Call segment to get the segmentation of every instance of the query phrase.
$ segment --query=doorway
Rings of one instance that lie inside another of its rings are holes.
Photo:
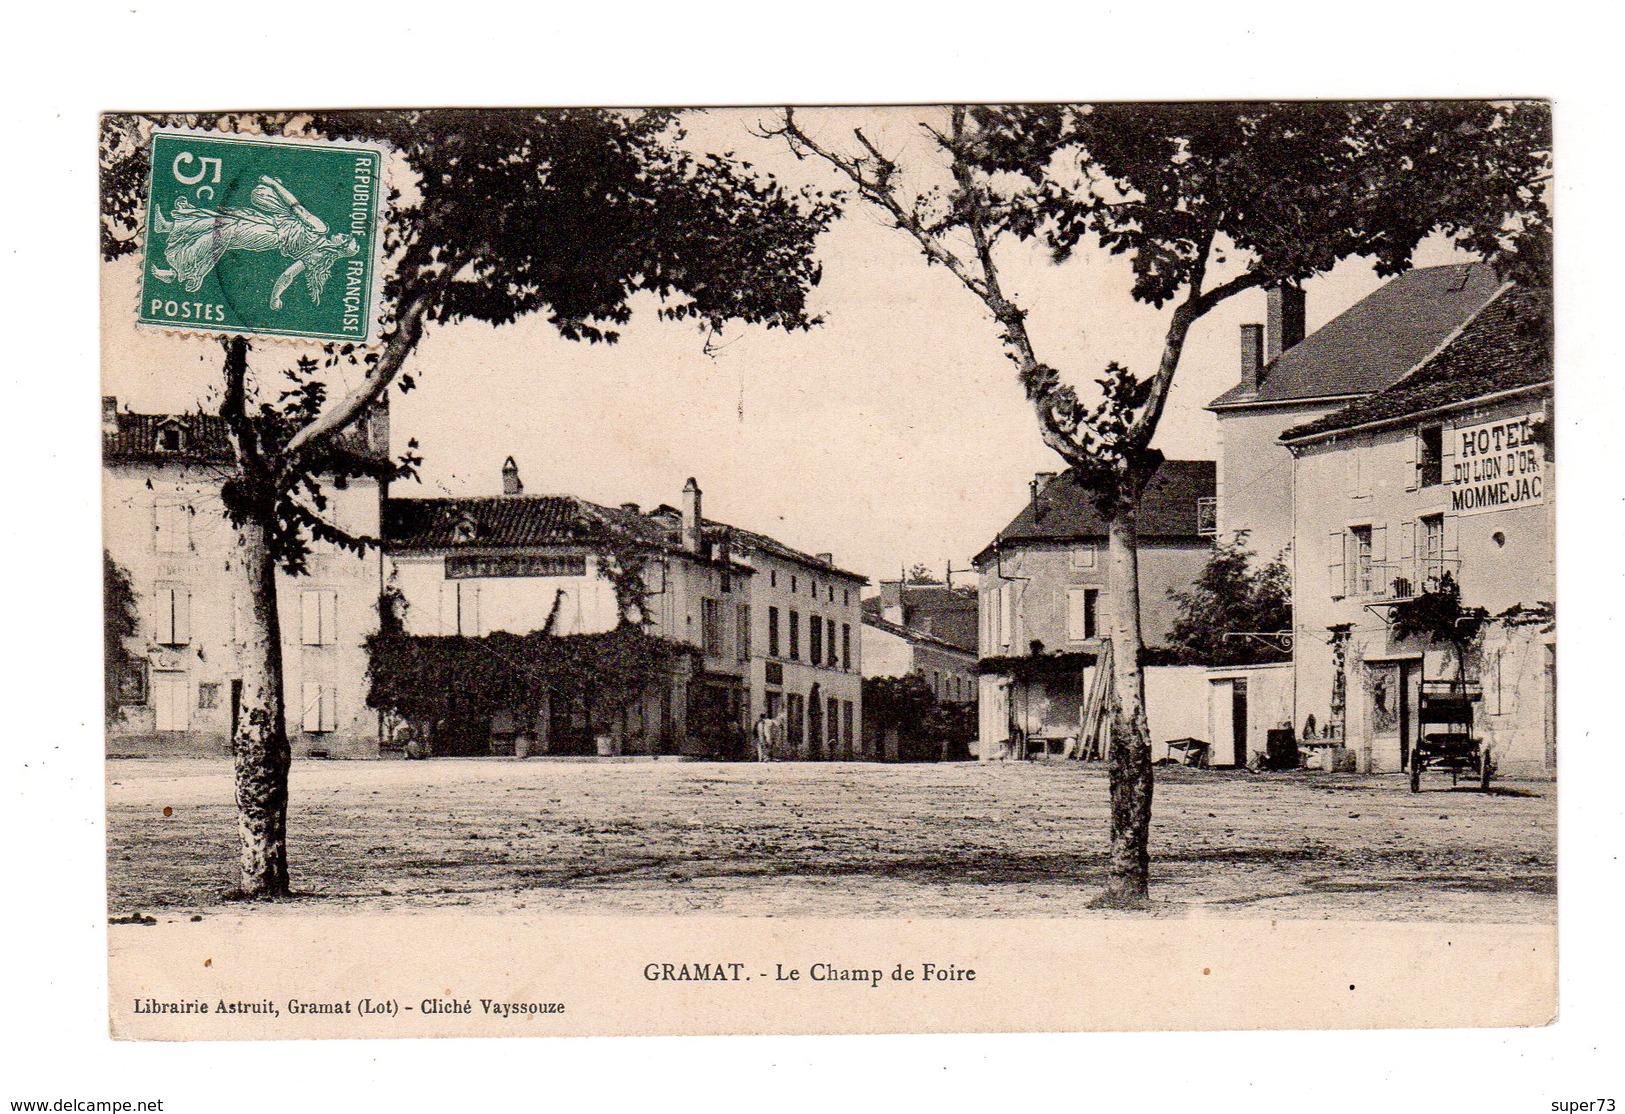
[[[1246,679],[1239,678],[1232,681],[1231,706],[1231,742],[1234,765],[1239,768],[1246,766],[1248,757],[1248,683]]]

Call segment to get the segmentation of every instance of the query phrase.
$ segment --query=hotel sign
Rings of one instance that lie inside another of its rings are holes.
[[[1545,450],[1533,434],[1534,414],[1455,429],[1453,434],[1456,453],[1449,480],[1452,512],[1462,515],[1472,515],[1543,503],[1545,492]]]

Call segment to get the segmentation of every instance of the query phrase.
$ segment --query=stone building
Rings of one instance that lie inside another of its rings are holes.
[[[242,694],[237,629],[247,609],[234,530],[224,516],[219,489],[234,463],[223,420],[212,414],[167,415],[121,412],[114,397],[102,399],[103,545],[114,563],[127,573],[137,600],[140,631],[125,642],[123,658],[106,664],[117,675],[120,713],[107,730],[108,754],[229,754]],[[296,756],[370,757],[378,754],[379,718],[366,704],[367,665],[363,642],[377,628],[382,562],[376,549],[358,555],[315,541],[308,562],[308,576],[279,576],[278,586],[289,739]],[[384,487],[369,479],[350,479],[341,486],[326,481],[328,521],[353,535],[377,537]],[[358,427],[351,447],[382,460],[388,455],[387,411],[381,411]]]
[[[1549,332],[1550,294],[1504,284],[1450,337],[1398,382],[1330,414],[1285,430],[1280,442],[1292,455],[1296,704],[1299,724],[1310,714],[1355,753],[1360,768],[1377,772],[1406,769],[1418,735],[1429,728],[1418,719],[1426,685],[1458,683],[1470,696],[1473,733],[1489,747],[1501,772],[1545,775],[1555,771],[1555,629],[1545,605],[1555,603],[1555,481],[1550,432],[1553,382]],[[1459,589],[1462,604],[1496,615],[1471,647],[1463,675],[1450,645],[1393,635],[1395,607],[1438,588],[1447,576]]]
[[[1041,472],[1031,483],[1029,503],[972,562],[980,575],[980,634],[979,746],[982,759],[1005,756],[1017,749],[1060,754],[1068,740],[1086,747],[1098,735],[1107,687],[1111,597],[1105,525],[1085,490],[1068,476]],[[1165,461],[1147,488],[1140,505],[1139,586],[1142,640],[1146,646],[1164,645],[1179,614],[1168,590],[1189,588],[1203,569],[1211,550],[1211,524],[1202,518],[1214,496],[1213,461]]]

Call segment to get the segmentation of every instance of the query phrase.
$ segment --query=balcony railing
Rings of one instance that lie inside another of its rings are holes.
[[[1419,557],[1389,562],[1374,562],[1365,568],[1355,570],[1350,587],[1351,594],[1374,597],[1394,601],[1412,599],[1424,592],[1436,588],[1446,572],[1459,583],[1461,563],[1458,558],[1434,557]]]

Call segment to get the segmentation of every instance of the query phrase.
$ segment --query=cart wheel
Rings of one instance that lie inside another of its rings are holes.
[[[1410,791],[1413,793],[1420,793],[1421,762],[1417,758],[1413,756],[1411,762],[1409,781]]]
[[[1482,751],[1480,755],[1480,789],[1488,792],[1495,767],[1491,757],[1488,751]]]

